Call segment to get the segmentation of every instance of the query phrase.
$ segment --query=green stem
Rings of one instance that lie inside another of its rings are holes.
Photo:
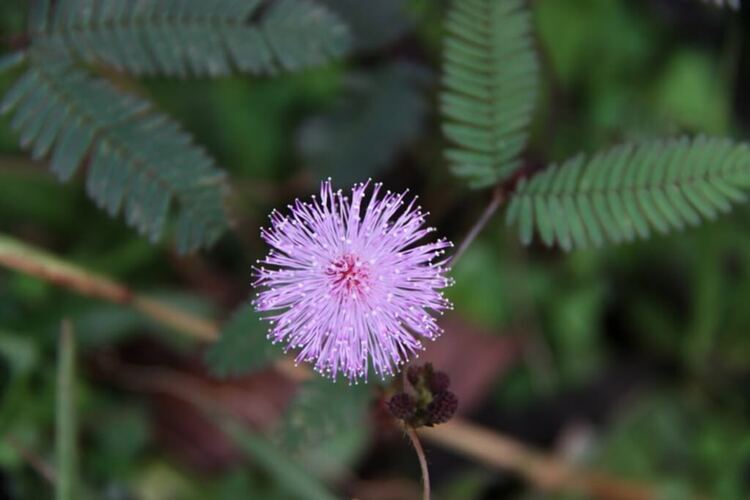
[[[56,451],[57,471],[56,500],[76,500],[77,483],[77,450],[76,443],[77,437],[76,424],[75,363],[75,347],[73,331],[70,321],[63,321],[59,347],[57,400],[56,419]]]

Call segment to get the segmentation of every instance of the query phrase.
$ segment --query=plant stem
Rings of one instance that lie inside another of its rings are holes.
[[[469,455],[475,460],[482,462],[494,468],[513,472],[527,480],[540,490],[547,492],[556,492],[561,491],[582,494],[587,498],[614,500],[656,500],[659,496],[657,489],[648,484],[633,482],[605,474],[582,470],[557,457],[544,454],[526,446],[524,443],[469,422],[455,418],[450,421],[435,428],[421,427],[420,432],[422,437],[456,451]],[[702,497],[691,495],[686,498],[695,500]]]
[[[430,486],[429,471],[424,451],[418,436],[413,428],[406,425],[405,430],[408,437],[409,437],[418,457],[422,473],[423,495],[423,500],[430,500],[431,495],[430,492]]]
[[[452,267],[466,251],[502,204],[505,198],[502,188],[499,186],[494,189],[490,202],[478,220],[472,227],[469,232],[460,245],[450,261]]]
[[[62,322],[61,335],[59,343],[56,419],[56,449],[57,467],[56,500],[72,500],[76,498],[77,484],[77,442],[75,371],[75,344],[73,330],[70,321],[66,320]]]
[[[19,440],[12,436],[6,435],[3,439],[10,447],[14,449],[16,453],[26,461],[30,467],[51,484],[55,484],[56,480],[56,472],[54,468],[43,460],[39,455],[23,446]]]
[[[170,328],[179,333],[206,342],[213,342],[219,338],[220,328],[218,323],[133,291],[129,287],[68,262],[37,248],[0,233],[0,267],[4,267],[30,275],[86,296],[106,301],[131,308],[159,324]],[[310,374],[295,366],[293,361],[287,358],[282,358],[274,364],[278,370],[293,380],[308,379]]]

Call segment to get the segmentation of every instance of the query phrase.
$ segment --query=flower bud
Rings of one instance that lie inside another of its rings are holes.
[[[432,425],[447,422],[456,412],[458,405],[458,401],[455,395],[449,391],[443,391],[435,395],[432,402],[427,406],[426,413],[426,425]]]
[[[404,393],[397,393],[388,401],[388,408],[391,414],[396,418],[406,421],[410,420],[415,414],[417,410],[416,401],[411,395]]]

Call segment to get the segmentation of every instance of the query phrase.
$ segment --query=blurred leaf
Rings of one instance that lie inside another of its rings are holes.
[[[145,82],[154,98],[171,114],[178,116],[188,129],[195,132],[210,151],[215,152],[218,161],[236,176],[235,187],[246,179],[250,182],[257,179],[277,180],[285,178],[298,165],[294,154],[294,132],[302,118],[312,110],[318,110],[326,106],[338,95],[343,68],[339,66],[327,66],[297,74],[271,79],[232,78],[207,81],[194,81],[156,80]]]
[[[149,318],[131,308],[120,305],[105,303],[88,302],[73,315],[77,326],[77,337],[78,343],[87,347],[92,347],[115,344],[133,334],[152,333],[158,335],[162,341],[177,349],[184,348],[192,350],[195,345],[183,335],[172,335],[173,329]],[[171,290],[155,290],[149,293],[149,298],[156,300],[177,310],[190,311],[198,316],[207,317],[213,316],[215,309],[205,298],[188,293]]]
[[[56,411],[56,457],[57,471],[55,488],[57,500],[79,500],[77,436],[76,409],[75,366],[75,340],[71,324],[64,320],[61,332],[59,349],[58,370],[58,387]]]
[[[563,295],[558,295],[549,306],[550,310],[549,331],[548,339],[556,353],[560,370],[564,378],[571,384],[579,384],[588,379],[598,371],[604,362],[599,325],[604,311],[604,289],[595,285],[576,289],[572,287]]]
[[[21,220],[36,224],[64,228],[68,228],[75,223],[76,213],[75,209],[78,199],[78,193],[63,188],[44,172],[34,169],[35,165],[30,162],[20,161],[12,157],[0,158],[0,221],[7,221],[7,224]]]
[[[4,332],[0,332],[0,355],[9,363],[11,372],[20,375],[25,375],[29,373],[37,363],[38,352],[34,344],[31,340],[21,336],[12,335]]]
[[[355,49],[369,51],[379,49],[397,40],[413,27],[413,21],[406,11],[407,0],[379,0],[375,2],[364,2],[360,0],[318,0],[335,12],[341,15],[349,26],[353,34]]]
[[[272,444],[265,439],[245,429],[236,423],[225,419],[221,424],[222,428],[245,453],[254,459],[255,463],[275,479],[279,486],[287,490],[291,498],[296,498],[310,500],[333,500],[337,498],[329,492],[326,487],[275,448]]]
[[[420,131],[427,108],[423,86],[428,80],[427,74],[422,68],[406,63],[393,63],[370,74],[359,74],[348,82],[348,93],[330,113],[309,121],[302,130],[299,143],[302,154],[310,164],[318,177],[332,177],[339,183],[347,184],[366,179],[387,168],[399,151],[416,138]]]
[[[96,452],[88,451],[85,462],[89,471],[96,470],[98,477],[111,481],[126,479],[133,468],[138,454],[142,452],[148,443],[151,436],[149,427],[148,414],[140,409],[127,407],[110,403],[110,407],[97,418],[93,432],[93,448]]]
[[[633,7],[632,3],[618,0],[569,0],[565,2],[540,2],[533,7],[540,36],[551,62],[555,77],[567,88],[583,83],[596,87],[605,85],[619,78],[627,82],[635,74],[642,74],[641,70],[648,66],[651,48],[655,42],[651,24],[642,11]],[[587,88],[591,92],[597,89]]]
[[[89,346],[98,346],[111,345],[119,341],[143,328],[152,325],[142,315],[128,308],[122,306],[103,303],[105,304],[95,304],[75,316],[77,328],[77,336],[80,343]]]
[[[503,293],[509,283],[506,266],[507,260],[493,246],[479,239],[471,245],[460,265],[453,270],[455,285],[447,290],[447,295],[454,303],[456,310],[461,311],[462,315],[474,322],[489,328],[494,328],[508,324],[512,314],[513,304],[509,304],[510,298],[509,293]]]
[[[726,6],[736,10],[740,8],[740,0],[702,0],[707,3],[711,3],[720,7],[724,7]]]
[[[50,15],[52,8],[52,0],[29,0],[28,17],[28,32],[33,34],[46,31],[49,27]]]
[[[362,420],[355,425],[346,425],[337,432],[318,442],[314,442],[307,446],[298,447],[294,455],[307,470],[316,476],[333,482],[345,480],[351,475],[352,465],[366,452],[370,430],[366,420]]]
[[[27,56],[26,52],[19,51],[4,55],[0,56],[0,72],[2,72],[21,64],[25,61]]]
[[[568,0],[564,2],[547,1],[534,3],[534,15],[547,66],[546,91],[542,91],[540,97],[546,101],[541,108],[543,115],[538,122],[537,147],[541,147],[550,158],[570,157],[583,149],[588,150],[611,145],[613,140],[622,140],[624,130],[631,141],[641,137],[634,133],[650,136],[676,132],[663,128],[652,112],[657,103],[652,103],[647,94],[658,74],[653,70],[662,66],[661,52],[667,42],[663,28],[651,14],[638,3],[620,0]]]
[[[216,496],[217,500],[234,500],[244,498],[248,498],[252,491],[254,485],[252,481],[244,471],[235,471],[225,475],[218,489]]]
[[[683,350],[686,359],[693,369],[707,368],[707,362],[711,360],[717,335],[721,330],[722,321],[727,315],[726,307],[724,303],[722,290],[726,285],[726,279],[721,267],[721,256],[718,246],[712,247],[705,244],[702,258],[691,271],[695,281],[691,288],[693,292],[689,326],[681,333],[684,339]]]
[[[442,486],[439,490],[439,494],[435,497],[445,500],[461,500],[482,498],[482,494],[486,489],[490,481],[490,477],[487,473],[476,470],[471,469],[464,471],[456,477],[451,478],[447,485]]]
[[[372,385],[368,384],[352,385],[343,380],[335,382],[317,375],[300,386],[297,394],[287,410],[279,432],[283,443],[291,450],[298,450],[317,447],[326,440],[362,424],[366,414],[372,391]]]
[[[11,420],[15,418],[19,411],[19,407],[23,400],[29,396],[27,386],[28,377],[37,364],[39,355],[37,347],[30,339],[0,331],[0,428],[8,428]]]
[[[169,464],[162,462],[149,463],[137,479],[135,486],[136,498],[140,500],[202,500],[206,497],[201,497],[198,492],[194,492],[195,485],[191,483],[190,477]]]
[[[289,497],[286,491],[278,486],[275,482],[261,481],[261,479],[250,474],[246,466],[240,469],[229,473],[222,476],[216,489],[211,498],[217,500],[234,500],[258,498],[265,500],[288,500]]]
[[[655,85],[653,101],[655,107],[654,112],[660,118],[683,130],[716,134],[727,134],[729,127],[731,106],[729,97],[728,86],[722,81],[719,62],[707,53],[686,50],[677,53],[672,57]]]
[[[264,368],[283,354],[281,348],[273,344],[266,336],[267,326],[260,317],[251,304],[246,304],[237,310],[222,331],[219,340],[210,347],[205,356],[205,361],[212,373],[221,377],[237,376]]]
[[[666,498],[688,498],[687,492],[693,495],[702,494],[717,500],[731,500],[749,497],[750,490],[744,480],[745,469],[750,461],[750,435],[741,421],[725,417],[715,408],[708,408],[697,402],[677,397],[673,394],[656,394],[634,407],[629,408],[606,438],[597,461],[602,467],[626,478],[651,481],[662,486]]]

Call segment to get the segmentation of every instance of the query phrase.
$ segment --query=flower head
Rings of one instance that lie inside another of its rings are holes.
[[[411,390],[405,385],[387,402],[387,407],[393,417],[403,421],[407,425],[413,428],[424,426],[432,426],[449,421],[458,410],[458,400],[455,394],[449,390],[450,378],[445,372],[435,370],[431,362],[421,366],[411,365],[406,373],[406,378],[411,385]]]
[[[439,290],[452,284],[446,273],[445,249],[453,245],[444,239],[430,242],[422,241],[435,230],[424,226],[426,215],[416,203],[416,198],[406,202],[407,193],[382,192],[382,184],[361,183],[354,186],[349,197],[340,190],[333,192],[330,179],[322,183],[320,197],[313,196],[311,202],[295,201],[288,216],[275,211],[270,215],[271,227],[261,229],[261,236],[272,248],[255,269],[255,285],[260,290],[253,304],[271,324],[268,336],[274,342],[285,342],[288,348],[300,349],[296,361],[312,362],[316,370],[334,379],[340,373],[352,380],[366,377],[370,366],[381,376],[388,375],[422,349],[421,339],[435,339],[442,331],[434,317],[452,306]]]

